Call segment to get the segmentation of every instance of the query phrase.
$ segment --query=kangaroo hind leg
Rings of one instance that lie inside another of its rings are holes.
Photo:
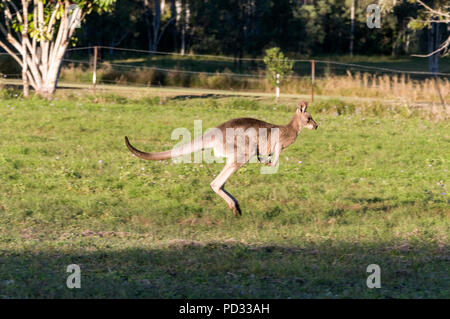
[[[210,184],[213,190],[220,196],[224,199],[229,207],[233,212],[236,217],[238,213],[240,216],[242,213],[238,202],[231,194],[227,192],[224,188],[225,183],[230,176],[239,169],[240,165],[235,163],[229,164],[227,163],[223,169],[215,179]]]

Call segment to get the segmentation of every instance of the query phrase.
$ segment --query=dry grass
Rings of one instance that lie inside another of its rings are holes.
[[[386,98],[399,99],[410,102],[419,102],[423,101],[440,103],[441,102],[437,87],[438,87],[444,100],[448,100],[450,96],[450,81],[445,78],[417,80],[413,80],[403,74],[401,75],[374,75],[367,73],[355,73],[347,72],[347,76],[328,76],[318,81],[318,86],[322,92],[328,95],[335,95],[369,97],[381,97]]]
[[[409,103],[427,102],[432,103],[442,103],[442,99],[447,102],[450,97],[450,81],[446,78],[433,79],[429,78],[421,80],[413,79],[406,75],[373,74],[347,71],[347,75],[337,75],[329,74],[324,77],[317,78],[315,84],[315,92],[322,95],[379,98],[396,100]],[[246,77],[238,77],[219,73],[213,74],[199,74],[162,71],[140,67],[119,70],[107,63],[103,63],[102,67],[97,72],[98,83],[146,86],[150,87],[159,86],[167,86],[229,90],[242,90],[264,92],[274,92],[273,88],[267,79],[263,78],[264,72],[260,71],[254,78]],[[92,75],[90,70],[86,67],[69,64],[61,69],[61,81],[86,83],[91,82]],[[308,94],[311,90],[311,82],[309,77],[297,77],[287,79],[281,86],[281,93],[298,94]],[[232,73],[228,69],[222,73]]]

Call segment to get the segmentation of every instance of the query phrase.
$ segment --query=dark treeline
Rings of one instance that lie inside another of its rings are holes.
[[[82,46],[98,45],[152,50],[217,54],[223,54],[236,57],[249,56],[259,56],[269,47],[277,46],[291,55],[332,54],[348,54],[350,49],[351,29],[351,0],[117,0],[114,9],[108,13],[88,15],[83,27],[79,29],[77,45]],[[382,15],[380,29],[369,29],[366,24],[366,8],[373,0],[355,0],[354,54],[390,54],[397,55],[426,52],[426,31],[408,29],[407,25],[411,17],[416,17],[419,6],[400,0],[392,13]]]

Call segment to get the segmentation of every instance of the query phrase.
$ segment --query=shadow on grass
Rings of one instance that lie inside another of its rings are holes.
[[[214,242],[209,244],[177,240],[160,249],[140,248],[96,250],[94,242],[83,244],[84,248],[72,253],[60,249],[44,252],[22,251],[18,253],[2,250],[0,258],[0,298],[220,298],[405,298],[449,298],[448,253],[450,247],[431,244],[419,245],[408,243],[394,245],[390,243],[370,244],[330,242],[319,245],[291,246],[253,246],[235,242]],[[81,269],[81,289],[67,289],[66,284],[67,274],[66,269],[69,264],[78,264]],[[367,275],[366,269],[369,264],[378,264],[381,268],[381,289],[369,289],[366,285]],[[99,238],[105,241],[102,246],[110,241],[104,238]]]
[[[210,93],[208,94],[201,94],[195,95],[197,94],[189,95],[178,95],[168,98],[168,100],[183,100],[196,98],[201,99],[206,99],[213,98],[217,99],[224,98],[229,98],[230,96],[231,95],[218,94]],[[236,94],[231,97],[238,98],[248,98],[248,96],[244,95]],[[261,97],[259,96],[254,96],[255,99]]]

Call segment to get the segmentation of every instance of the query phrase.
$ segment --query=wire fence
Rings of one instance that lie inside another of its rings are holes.
[[[202,63],[212,63],[220,61],[226,61],[234,63],[232,64],[249,62],[253,63],[252,67],[259,65],[264,66],[264,58],[239,58],[215,55],[193,54],[183,54],[171,52],[167,52],[146,50],[124,48],[120,48],[105,46],[98,46],[98,49],[105,50],[106,56],[113,56],[115,52],[138,53],[153,56],[175,56],[179,58],[190,59],[196,59],[197,62]],[[357,69],[361,71],[384,72],[402,74],[450,77],[450,73],[442,72],[433,72],[410,70],[403,70],[383,67],[379,67],[359,64],[334,61],[317,59],[314,59],[317,67],[322,68],[330,67],[338,69]],[[312,59],[286,59],[290,62],[294,62],[294,71],[299,63],[311,64]],[[67,49],[67,52],[85,51],[89,54],[96,47],[82,47],[78,48]],[[242,75],[238,73],[233,73],[233,75]],[[253,75],[254,74],[242,74],[248,76]]]
[[[102,62],[108,62],[112,66],[123,68],[140,68],[157,70],[163,72],[171,72],[242,77],[253,77],[260,78],[265,77],[257,73],[265,68],[263,58],[239,58],[217,55],[195,54],[182,54],[178,53],[114,47],[106,46],[98,46]],[[359,64],[317,59],[314,59],[316,70],[316,76],[320,77],[320,75],[345,73],[347,71],[353,71],[377,73],[401,74],[432,77],[436,76],[445,77],[450,77],[450,73],[444,72],[432,72],[412,70],[405,70]],[[77,59],[65,58],[64,62],[80,63],[84,64],[93,63],[90,58],[95,47],[90,45],[89,47],[83,47],[71,48],[67,50],[66,56],[70,56],[74,54],[85,58],[83,59]],[[290,76],[294,78],[307,75],[310,71],[310,66],[312,59],[289,59],[287,60],[294,63],[294,74]],[[150,59],[138,63],[134,62],[128,62],[125,64],[110,62],[117,59],[117,52],[126,54],[131,61],[130,54],[139,54]],[[177,57],[176,63],[175,67],[169,68],[160,66],[166,60],[158,60],[157,57],[168,56]],[[221,72],[228,67],[230,69],[237,69],[254,72]],[[13,75],[10,73],[4,72],[0,69],[3,75]],[[191,62],[186,65],[181,65],[183,61]],[[208,71],[198,70],[205,67]],[[8,53],[0,53],[0,55],[8,55]],[[154,66],[148,66],[149,63],[154,64]],[[213,72],[208,70],[214,68]],[[210,64],[206,67],[204,64]]]
[[[238,58],[226,56],[202,54],[185,54],[105,46],[69,48],[64,57],[60,73],[60,81],[87,84],[93,83],[93,72],[97,83],[116,84],[141,87],[146,86],[167,86],[273,92],[273,88],[267,79],[264,58]],[[411,94],[416,95],[437,94],[445,97],[450,89],[450,73],[444,72],[433,73],[419,70],[413,70],[414,65],[409,64],[406,69],[398,69],[387,66],[390,62],[377,66],[375,62],[370,65],[318,59],[289,59],[293,64],[293,73],[282,84],[282,93],[314,93],[315,88],[320,93],[330,94],[375,95],[380,94],[375,92],[367,93],[367,90],[373,91],[380,90],[394,95],[398,93],[405,96]],[[4,63],[0,61],[0,77],[10,79],[18,79],[22,76],[16,63]],[[442,92],[437,91],[438,86],[431,83],[432,79],[442,81]],[[417,92],[425,88],[427,93]],[[98,57],[95,64],[94,56]],[[358,92],[358,88],[365,92]],[[2,56],[8,53],[0,53]],[[94,55],[96,49],[98,54]]]

